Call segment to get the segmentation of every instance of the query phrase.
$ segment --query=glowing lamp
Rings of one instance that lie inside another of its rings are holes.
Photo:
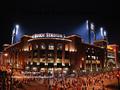
[[[19,27],[18,23],[15,27],[16,27],[17,30]]]
[[[7,57],[9,55],[6,53],[3,55]]]
[[[117,77],[119,77],[119,74],[117,74]]]

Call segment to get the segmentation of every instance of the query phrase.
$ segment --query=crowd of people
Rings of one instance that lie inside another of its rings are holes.
[[[117,81],[117,78],[120,78],[120,71],[109,71],[111,72],[97,73],[92,73],[87,75],[81,76],[69,77],[65,77],[58,79],[60,78],[54,78],[50,80],[49,85],[49,89],[52,90],[105,90],[106,87],[104,86],[106,86]]]
[[[92,73],[87,74],[71,76],[57,77],[44,79],[42,78],[24,78],[20,80],[14,78],[13,81],[14,81],[13,84],[13,88],[24,88],[23,85],[23,84],[26,85],[33,81],[33,82],[35,81],[40,82],[40,85],[42,85],[46,87],[47,89],[45,90],[106,90],[106,88],[106,86],[117,81],[118,78],[119,80],[120,76],[120,70],[113,70],[115,71],[99,72],[94,72],[96,73],[90,72]],[[113,90],[111,89],[107,89],[108,90]]]

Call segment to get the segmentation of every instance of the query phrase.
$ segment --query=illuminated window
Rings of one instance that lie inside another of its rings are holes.
[[[67,43],[65,46],[65,51],[68,51],[69,49],[69,47]]]
[[[41,44],[41,49],[46,49],[46,47],[44,43]]]
[[[53,52],[49,52],[48,54],[48,58],[49,57],[53,58],[54,57],[54,53]]]
[[[32,67],[33,71],[37,71],[37,67],[33,67],[33,69]]]
[[[96,59],[96,56],[92,56],[92,59]]]
[[[33,57],[35,58],[38,57],[38,51],[36,49],[33,53]]]
[[[96,58],[98,61],[98,56]]]
[[[58,44],[57,46],[57,50],[62,50],[62,44]]]
[[[29,68],[28,66],[24,68],[26,68],[27,71]]]
[[[84,61],[84,58],[80,59],[83,61]]]
[[[52,54],[50,53],[49,52],[48,57],[52,57]]]
[[[32,45],[30,45],[29,48],[30,52],[32,49]]]
[[[48,63],[53,63],[54,61],[54,59],[52,58],[48,58],[48,62],[47,60]]]
[[[33,62],[29,63],[32,65],[33,65]]]
[[[27,45],[23,47],[23,51],[29,51],[30,47],[30,46]]]
[[[37,65],[40,65],[39,61],[38,63],[37,61]]]
[[[48,64],[49,63],[45,63],[46,67]]]
[[[40,62],[42,63],[46,63],[46,59],[44,58],[40,58]]]
[[[35,49],[38,49],[38,45],[35,45]]]
[[[56,62],[59,63],[63,62],[62,61],[62,59],[57,58]]]
[[[94,58],[94,56],[91,57]]]
[[[88,58],[90,58],[90,55],[88,55]]]
[[[48,50],[54,50],[54,44],[49,44],[48,48],[50,49]]]
[[[85,51],[88,52],[88,50]]]
[[[65,59],[65,63],[70,63],[70,60],[69,59]]]

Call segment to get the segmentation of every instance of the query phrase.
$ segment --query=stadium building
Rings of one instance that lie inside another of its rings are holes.
[[[104,67],[104,63],[106,58],[106,48],[99,45],[98,46],[99,42],[95,42],[93,45],[84,43],[79,35],[68,35],[66,36],[62,34],[50,33],[39,33],[41,34],[25,35],[21,38],[20,42],[15,43],[15,44],[4,46],[5,47],[3,52],[2,53],[2,60],[0,64],[8,68],[12,67],[13,68],[16,70],[20,70],[29,71],[48,73],[48,72],[53,73],[65,73],[69,71],[69,70],[82,71],[96,71],[100,70]]]

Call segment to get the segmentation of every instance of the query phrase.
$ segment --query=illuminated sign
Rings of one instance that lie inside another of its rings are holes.
[[[41,34],[36,34],[32,35],[32,38],[64,38],[66,36],[62,34],[49,33],[39,33]]]

